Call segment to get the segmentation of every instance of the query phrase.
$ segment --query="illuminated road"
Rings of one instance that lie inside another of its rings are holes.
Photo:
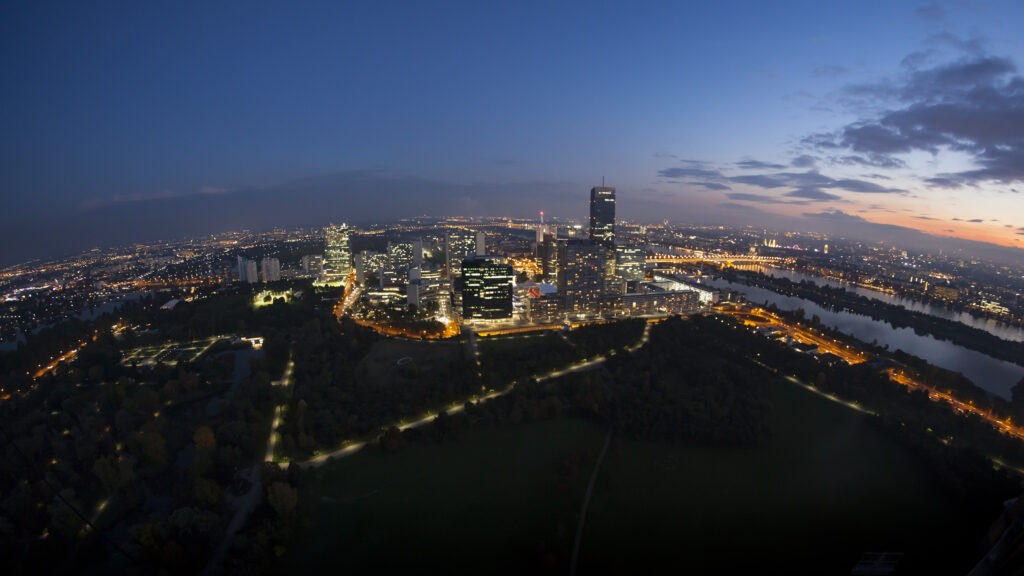
[[[737,318],[746,325],[762,327],[771,326],[777,327],[797,341],[817,344],[821,351],[829,352],[841,358],[849,364],[856,364],[872,359],[874,355],[838,342],[807,328],[788,321],[763,309],[748,305],[731,305],[721,307],[718,311]],[[1013,424],[1009,419],[1000,419],[991,412],[974,406],[972,402],[964,402],[953,397],[951,391],[943,391],[918,381],[903,370],[890,368],[886,371],[892,381],[896,382],[912,390],[925,390],[930,400],[947,404],[955,411],[961,414],[974,414],[989,422],[992,426],[1001,432],[1024,440],[1024,428]],[[866,411],[861,407],[820,391],[792,378],[786,378],[816,393],[859,410]],[[751,321],[754,317],[759,321]]]
[[[34,379],[38,379],[54,369],[61,363],[65,361],[72,360],[84,346],[83,342],[79,347],[71,350],[68,352],[58,357],[49,364],[39,369],[33,376]]]
[[[791,322],[762,308],[754,306],[743,306],[734,304],[716,309],[718,312],[735,317],[745,325],[761,328],[772,327],[780,329],[780,333],[789,336],[795,340],[803,343],[817,345],[821,352],[828,352],[841,358],[849,364],[858,364],[866,361],[871,357],[862,351],[828,337],[814,330]]]
[[[353,269],[347,277],[342,297],[336,306],[334,312],[336,316],[339,320],[355,302],[361,293],[362,288],[355,280],[355,270]]]
[[[930,399],[937,402],[943,402],[951,406],[957,412],[963,414],[974,414],[986,420],[1003,433],[1019,438],[1024,440],[1024,429],[1011,423],[1010,419],[1000,420],[992,413],[974,406],[972,402],[963,402],[955,398],[949,392],[944,392],[915,380],[901,370],[891,368],[886,371],[891,379],[913,390],[926,390]]]

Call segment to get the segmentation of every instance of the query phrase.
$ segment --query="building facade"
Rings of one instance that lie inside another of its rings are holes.
[[[352,264],[352,255],[350,245],[350,231],[346,224],[332,225],[325,228],[325,236],[324,273],[329,282],[343,281],[350,271]]]
[[[470,230],[462,229],[453,229],[446,231],[445,242],[446,260],[448,276],[451,277],[458,275],[461,269],[461,262],[465,259],[476,254],[477,246],[477,238],[476,233]]]
[[[643,281],[645,275],[646,257],[646,249],[644,245],[618,243],[615,248],[616,272],[618,281],[631,282]]]
[[[484,320],[507,319],[512,317],[513,303],[513,289],[514,273],[511,265],[504,263],[499,258],[475,257],[463,259],[461,266],[463,284],[462,297],[463,320]]]
[[[257,264],[255,260],[250,260],[238,255],[237,260],[239,281],[245,283],[257,283],[259,280],[257,272]]]
[[[608,250],[602,245],[580,240],[571,240],[560,245],[559,262],[559,292],[562,296],[564,311],[571,314],[588,314],[600,312],[602,298],[605,292]]]
[[[281,280],[280,265],[278,258],[262,258],[260,265],[260,277],[263,282],[273,282]]]
[[[590,224],[589,237],[591,242],[601,245],[610,250],[614,249],[615,231],[615,213],[616,191],[615,187],[606,187],[602,186],[592,188],[590,198]]]

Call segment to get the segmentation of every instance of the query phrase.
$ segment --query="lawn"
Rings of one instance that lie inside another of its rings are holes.
[[[374,343],[372,348],[360,362],[357,368],[357,373],[372,383],[387,383],[407,381],[421,375],[427,375],[434,371],[438,371],[468,355],[465,344],[454,341],[410,341],[393,338],[383,338]]]
[[[731,450],[615,439],[605,461],[589,508],[578,573],[723,573],[784,568],[783,573],[847,574],[864,551],[904,552],[898,573],[966,573],[978,556],[977,542],[998,511],[982,492],[976,502],[954,502],[916,456],[864,422],[860,414],[783,381],[771,385],[773,437],[758,448]],[[301,489],[303,524],[285,560],[289,573],[335,570],[384,573],[407,568],[429,573],[566,573],[582,496],[605,432],[587,421],[567,419],[471,429],[445,444],[417,443],[394,455],[372,449],[312,472]]]

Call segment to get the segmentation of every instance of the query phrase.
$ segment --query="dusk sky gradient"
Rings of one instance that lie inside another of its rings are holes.
[[[0,119],[2,264],[100,245],[222,231],[430,215],[584,216],[588,189],[604,178],[618,189],[620,218],[826,228],[829,222],[878,223],[1016,247],[1024,243],[1024,4],[1018,2],[818,2],[509,2],[253,2],[224,3],[6,2],[0,9]]]

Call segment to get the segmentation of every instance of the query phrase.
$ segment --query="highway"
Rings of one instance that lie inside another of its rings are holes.
[[[917,381],[903,371],[891,367],[887,372],[891,379],[913,390],[926,390],[931,400],[948,404],[956,411],[962,414],[974,414],[986,420],[1003,433],[1019,438],[1024,440],[1024,428],[1011,423],[1010,419],[1001,420],[989,411],[975,407],[972,402],[963,402],[955,398],[947,392],[943,392],[933,387]]]
[[[864,351],[848,346],[806,327],[798,325],[756,306],[735,304],[719,307],[718,311],[735,317],[746,325],[762,327],[771,326],[778,327],[784,333],[801,342],[817,344],[820,351],[829,352],[840,357],[849,364],[855,364],[871,360],[874,356]],[[987,421],[994,427],[1001,432],[1024,440],[1024,428],[1014,424],[1008,419],[1000,419],[991,412],[974,406],[972,402],[964,402],[953,397],[950,391],[942,391],[917,380],[903,370],[889,367],[886,371],[890,379],[912,390],[925,390],[932,401],[945,403],[958,413],[976,415]],[[863,408],[844,401],[790,378],[794,382],[804,386],[813,391],[862,411]]]

